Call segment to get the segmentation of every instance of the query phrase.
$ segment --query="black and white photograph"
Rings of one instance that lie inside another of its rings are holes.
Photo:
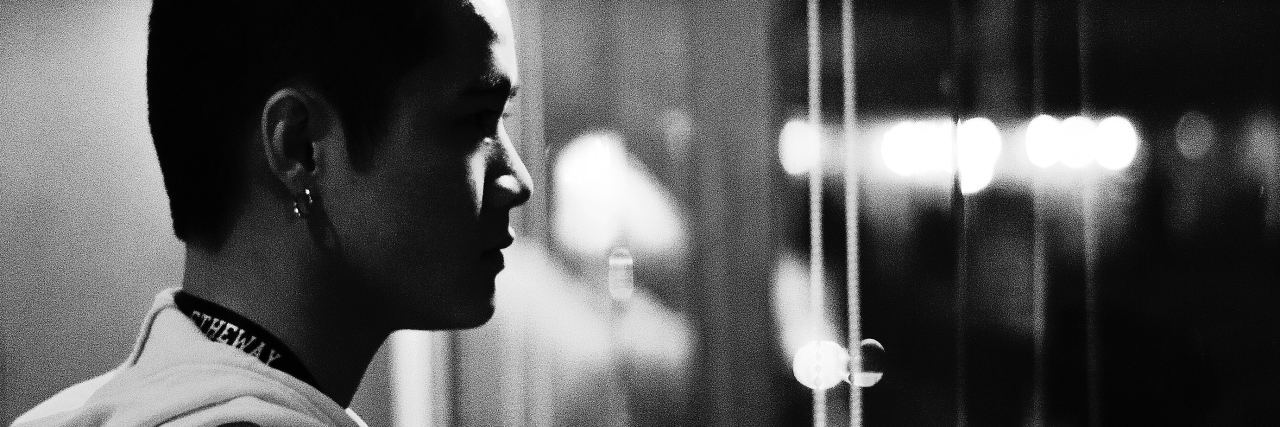
[[[1280,425],[1280,2],[1257,0],[233,0],[0,0],[0,426],[340,426],[344,427],[559,426],[1067,427]]]

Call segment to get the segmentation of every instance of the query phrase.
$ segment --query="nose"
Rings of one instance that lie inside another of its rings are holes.
[[[494,157],[495,164],[493,170],[496,176],[492,180],[494,186],[490,200],[494,207],[506,210],[512,209],[526,203],[531,196],[532,188],[531,176],[511,141],[503,132],[499,141],[499,145]]]

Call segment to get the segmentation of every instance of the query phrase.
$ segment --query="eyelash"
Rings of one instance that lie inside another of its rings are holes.
[[[479,113],[475,116],[477,128],[486,136],[496,136],[499,120],[505,120],[511,117],[511,113],[507,111],[500,112],[496,110],[492,110]]]

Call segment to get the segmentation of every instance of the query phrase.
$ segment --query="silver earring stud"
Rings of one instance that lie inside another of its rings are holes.
[[[293,205],[293,213],[296,219],[302,219],[309,216],[313,202],[313,198],[309,189],[303,189],[302,192],[295,195]]]

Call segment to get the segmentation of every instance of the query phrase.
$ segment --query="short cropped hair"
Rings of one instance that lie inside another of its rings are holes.
[[[150,16],[147,63],[147,88],[150,128],[169,197],[174,230],[179,239],[216,250],[220,247],[243,203],[249,165],[241,164],[249,150],[265,103],[272,93],[290,84],[304,82],[321,93],[342,116],[350,142],[350,155],[357,168],[367,160],[370,142],[385,126],[393,89],[408,70],[436,55],[443,36],[438,22],[433,22],[434,8],[420,6],[435,0],[362,2],[355,0],[233,0],[218,2],[182,0],[154,0]]]

